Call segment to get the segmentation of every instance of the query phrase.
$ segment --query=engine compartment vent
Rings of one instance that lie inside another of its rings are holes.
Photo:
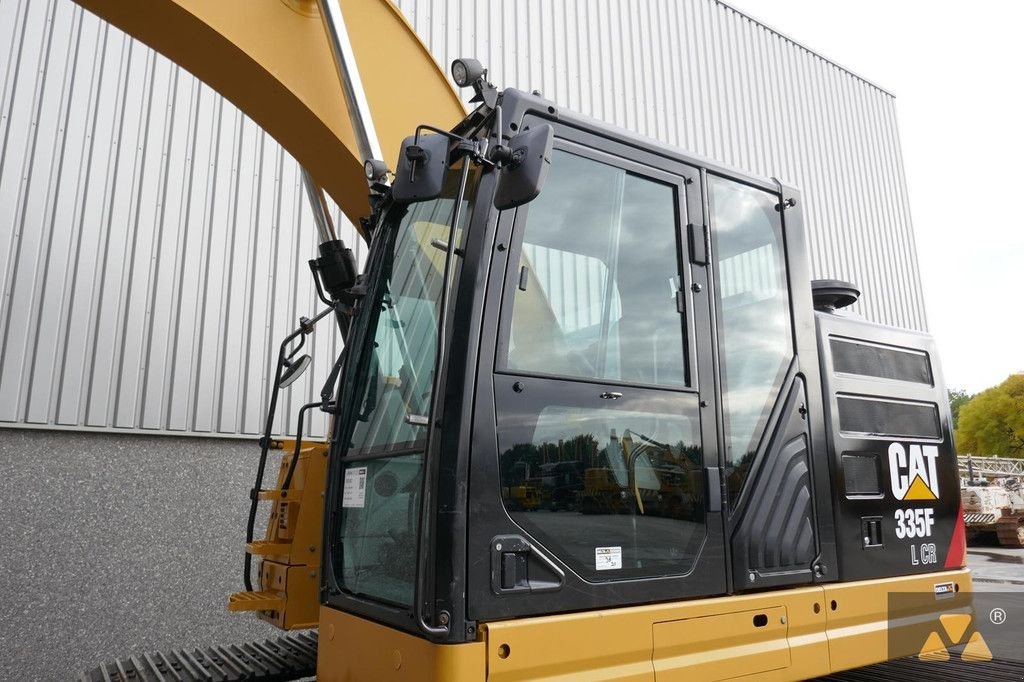
[[[854,284],[840,280],[828,279],[813,280],[811,284],[813,304],[815,309],[824,312],[830,312],[850,306],[858,300],[861,294],[859,288]]]

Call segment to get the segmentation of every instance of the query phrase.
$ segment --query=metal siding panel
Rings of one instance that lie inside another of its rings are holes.
[[[296,163],[248,119],[194,78],[66,0],[0,2],[0,224],[0,340],[0,423],[220,434],[259,433],[278,344],[299,318],[318,309],[305,260],[315,255],[316,239]],[[872,320],[923,330],[926,322],[893,98],[889,94],[716,0],[582,0],[475,3],[468,0],[399,0],[398,4],[444,69],[457,56],[478,55],[498,85],[540,90],[548,97],[580,112],[748,170],[785,179],[803,189],[813,275],[854,279],[866,292],[857,309]],[[283,397],[276,427],[294,431],[297,408],[315,398],[341,344],[335,334],[319,333],[306,341],[315,364]],[[338,224],[361,262],[364,250],[335,207]],[[327,421],[316,411],[308,432],[323,436]]]

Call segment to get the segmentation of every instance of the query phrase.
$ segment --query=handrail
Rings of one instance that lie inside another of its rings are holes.
[[[427,623],[424,602],[429,565],[425,560],[431,532],[433,489],[436,482],[438,463],[436,455],[431,457],[435,444],[435,435],[439,433],[439,425],[443,417],[442,368],[446,353],[447,316],[451,295],[450,279],[455,253],[455,238],[457,227],[461,220],[462,207],[471,163],[468,155],[463,157],[459,188],[454,206],[447,242],[450,247],[446,251],[443,274],[435,357],[435,367],[432,391],[433,398],[424,452],[422,488],[419,521],[420,531],[417,543],[415,599],[415,613],[417,626],[426,635],[436,637],[446,636],[449,631],[448,615],[442,614],[441,625],[437,626]]]

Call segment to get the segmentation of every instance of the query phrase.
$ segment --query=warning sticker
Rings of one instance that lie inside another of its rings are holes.
[[[595,560],[596,570],[610,570],[622,568],[622,552],[621,547],[597,547],[595,550]]]
[[[365,501],[365,493],[367,474],[367,467],[360,467],[347,469],[344,478],[342,508],[360,508],[364,507]]]

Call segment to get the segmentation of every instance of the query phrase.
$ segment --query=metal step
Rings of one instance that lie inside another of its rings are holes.
[[[302,490],[295,491],[293,490],[284,490],[274,489],[262,490],[258,492],[258,499],[268,501],[287,501],[294,504],[298,504],[302,496]]]
[[[248,592],[244,591],[235,593],[229,596],[228,610],[233,612],[252,611],[281,611],[285,606],[285,599],[274,592]]]
[[[254,541],[246,545],[246,549],[250,554],[258,556],[272,556],[289,555],[291,551],[292,545],[290,542]]]
[[[85,672],[78,678],[80,682],[144,682],[148,681],[185,682],[235,682],[244,680],[255,682],[286,682],[311,677],[316,674],[317,642],[316,630],[292,634],[274,639],[237,645],[217,646],[191,650],[180,649],[164,653],[160,652],[119,659]]]

